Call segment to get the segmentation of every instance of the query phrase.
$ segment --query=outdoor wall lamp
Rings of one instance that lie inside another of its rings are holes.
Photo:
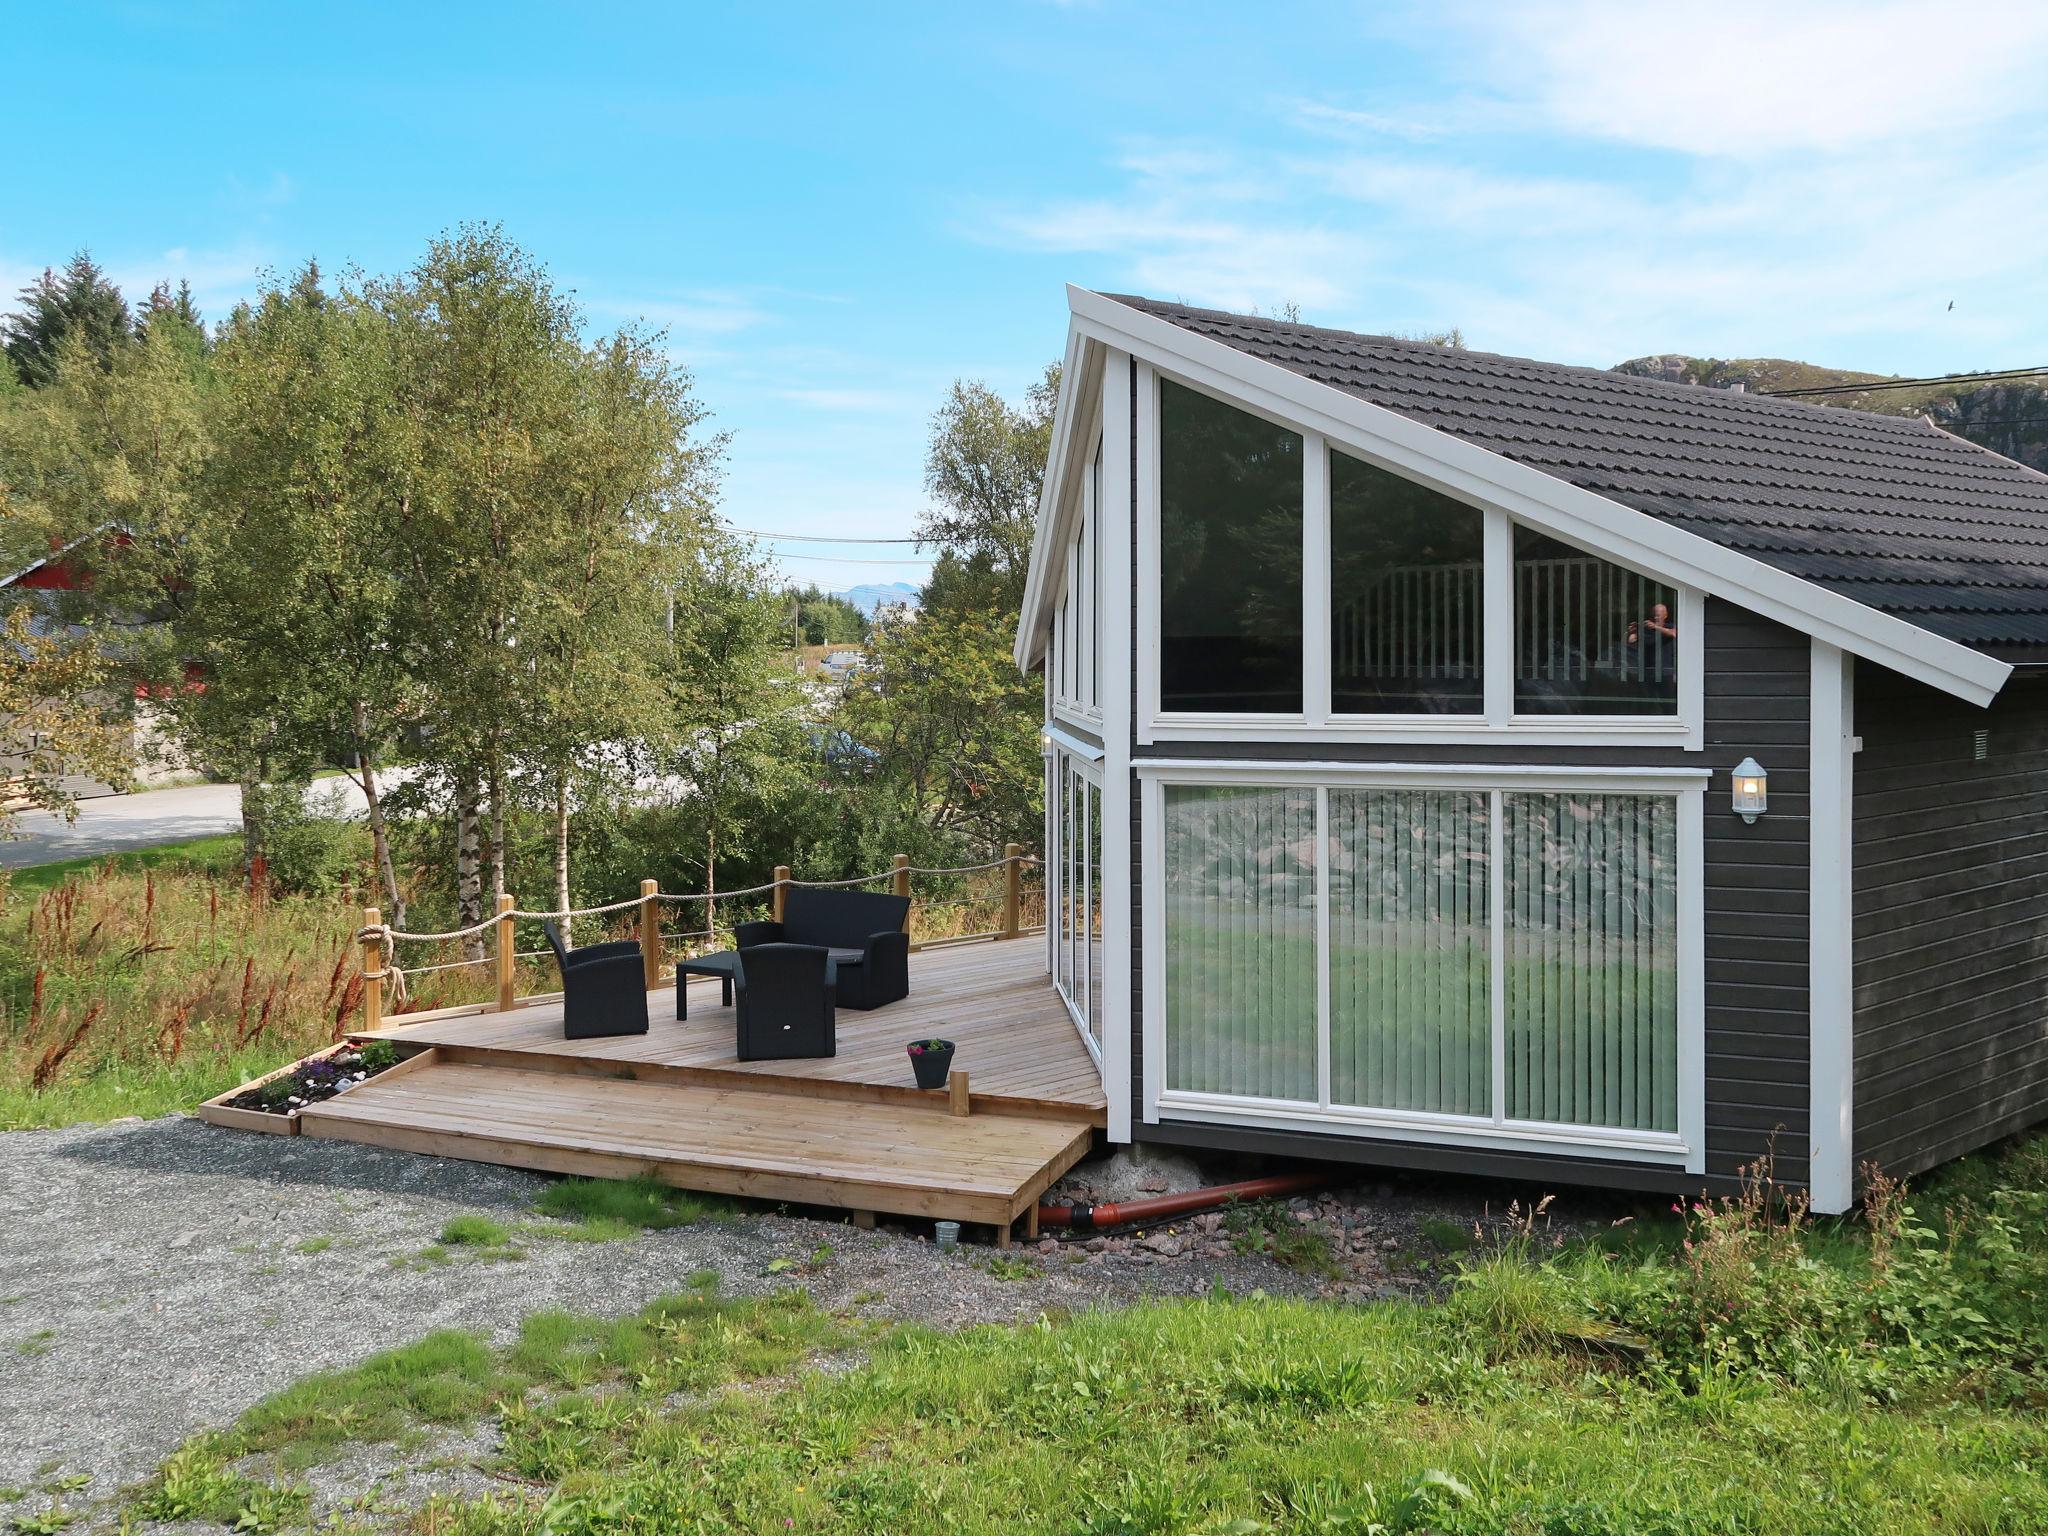
[[[1731,809],[1747,823],[1753,824],[1767,809],[1767,772],[1753,757],[1747,757],[1733,770],[1732,783]]]

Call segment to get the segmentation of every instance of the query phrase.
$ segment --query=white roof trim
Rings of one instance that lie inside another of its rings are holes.
[[[1334,445],[1472,504],[1499,509],[1539,529],[1725,599],[1977,705],[1989,704],[2012,672],[2011,665],[1597,494],[1218,341],[1085,289],[1070,286],[1070,366],[1082,338],[1129,351],[1174,374],[1308,431],[1320,432]],[[1065,378],[1016,651],[1020,666],[1031,665],[1047,619],[1047,567],[1058,542],[1049,540],[1046,511],[1066,500],[1062,482],[1071,472],[1068,382]]]
[[[1024,615],[1044,615],[1057,599],[1057,582],[1063,569],[1069,513],[1080,506],[1080,486],[1072,473],[1085,462],[1083,429],[1093,425],[1100,411],[1100,376],[1103,348],[1088,341],[1076,323],[1070,325],[1054,419],[1054,431],[1042,487],[1017,634],[1012,652],[1021,671],[1028,671],[1044,648],[1044,625],[1021,622]]]

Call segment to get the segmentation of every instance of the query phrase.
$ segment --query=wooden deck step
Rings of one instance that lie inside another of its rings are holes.
[[[681,1188],[785,1202],[993,1224],[1007,1243],[1009,1224],[1087,1150],[1092,1132],[1085,1124],[1015,1113],[951,1116],[942,1106],[818,1099],[814,1095],[683,1083],[591,1078],[501,1065],[438,1062],[384,1082],[376,1079],[300,1113],[300,1134],[566,1174],[619,1177],[648,1173]]]

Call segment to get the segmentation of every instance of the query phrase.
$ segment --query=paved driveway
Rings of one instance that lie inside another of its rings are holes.
[[[240,789],[234,784],[201,784],[79,801],[78,820],[68,824],[60,817],[39,811],[21,816],[19,840],[0,841],[0,867],[22,867],[180,841],[240,829]],[[362,814],[361,794],[346,776],[320,780],[314,792],[317,796],[339,789],[349,814]]]

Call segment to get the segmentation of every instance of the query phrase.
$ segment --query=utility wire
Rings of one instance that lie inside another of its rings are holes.
[[[2048,366],[2007,370],[1954,374],[1942,376],[1880,380],[1864,383],[1846,383],[1800,389],[1760,390],[1755,394],[1767,397],[1788,397],[1863,393],[1875,391],[1966,383],[1986,383],[2048,375]]]
[[[834,564],[871,565],[922,565],[936,563],[934,557],[866,558],[844,558],[827,555],[809,555],[778,552],[772,557],[779,560],[808,560]]]
[[[843,537],[774,533],[758,530],[731,527],[730,532],[767,540],[843,544],[917,544],[925,541],[913,537]]]

